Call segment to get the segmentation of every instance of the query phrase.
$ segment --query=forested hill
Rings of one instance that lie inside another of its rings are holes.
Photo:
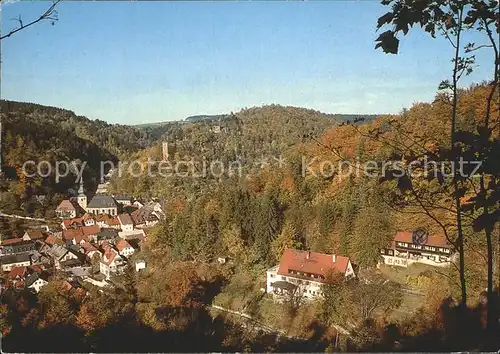
[[[22,205],[29,205],[34,200],[33,196],[41,194],[49,196],[49,204],[57,193],[61,195],[54,198],[54,204],[67,192],[68,188],[75,187],[75,176],[69,176],[56,183],[54,170],[48,178],[28,178],[23,175],[21,168],[26,161],[32,160],[36,162],[47,161],[54,167],[57,160],[70,162],[76,160],[87,161],[87,166],[84,174],[87,190],[93,190],[97,184],[100,168],[100,162],[108,160],[116,161],[121,154],[128,152],[136,152],[150,144],[147,133],[130,126],[108,124],[103,121],[93,120],[80,116],[69,110],[35,104],[1,100],[1,120],[3,124],[2,141],[2,168],[7,178],[0,186],[1,200],[0,210],[6,211],[10,210],[15,211]]]
[[[110,124],[100,120],[91,120],[86,117],[77,115],[72,111],[65,109],[55,107],[45,106],[37,104],[2,100],[0,108],[3,116],[13,121],[20,120],[24,120],[28,121],[32,124],[39,124],[51,126],[56,126],[55,132],[60,132],[62,131],[93,143],[115,155],[125,152],[134,151],[146,147],[151,143],[146,132],[131,126],[115,124]],[[22,129],[20,132],[22,136]]]
[[[215,116],[194,116],[186,118],[183,122],[170,122],[163,125],[150,125],[142,129],[148,132],[148,135],[162,141],[167,141],[175,145],[177,153],[181,156],[198,156],[202,154],[208,158],[229,159],[243,158],[247,161],[265,155],[279,155],[291,146],[311,141],[311,138],[320,136],[326,129],[346,120],[353,120],[360,118],[370,121],[376,117],[372,115],[353,115],[327,114],[314,110],[289,106],[273,105],[247,108],[235,113]],[[218,117],[215,121],[212,117]]]

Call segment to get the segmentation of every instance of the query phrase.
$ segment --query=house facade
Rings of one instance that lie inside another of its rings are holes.
[[[59,218],[68,219],[75,218],[77,215],[77,210],[76,208],[70,200],[67,199],[62,201],[56,209],[56,214]]]
[[[14,267],[26,267],[30,265],[31,263],[31,259],[29,255],[29,254],[24,253],[26,254],[12,255],[2,257],[1,261],[2,263],[2,271],[7,272],[11,271]]]
[[[396,234],[390,246],[380,250],[384,264],[397,266],[406,267],[414,263],[421,263],[436,266],[448,266],[453,259],[455,254],[453,246],[448,243],[447,239],[443,236],[427,235],[423,233],[411,232],[405,232],[401,231]]]
[[[134,224],[132,219],[130,215],[125,213],[118,215],[118,219],[120,224],[121,230],[126,232],[129,231],[133,231],[134,229]]]
[[[100,262],[100,272],[105,275],[106,279],[109,280],[111,276],[121,273],[125,269],[126,263],[123,258],[119,255],[117,251],[109,247],[107,247],[104,253]]]
[[[115,201],[112,197],[104,195],[95,195],[92,199],[88,204],[86,209],[88,213],[95,215],[107,215],[116,216],[118,213],[117,205]]]
[[[135,251],[133,247],[127,241],[123,239],[119,239],[116,243],[116,247],[120,255],[127,257],[130,257]]]
[[[354,277],[355,273],[349,258],[347,257],[290,249],[286,249],[282,256],[279,264],[267,270],[267,280],[266,289],[267,293],[275,295],[278,299],[281,296],[294,292],[299,293],[304,299],[313,299],[322,296],[321,286],[328,282],[328,276],[336,271],[341,274],[346,278]]]

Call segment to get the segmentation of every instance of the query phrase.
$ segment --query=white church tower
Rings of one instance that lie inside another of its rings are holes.
[[[80,186],[78,192],[77,201],[81,208],[86,211],[87,209],[87,197],[84,192],[83,179],[83,177],[81,177],[80,180]]]

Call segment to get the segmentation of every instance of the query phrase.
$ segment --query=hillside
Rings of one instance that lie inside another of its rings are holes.
[[[0,186],[1,199],[0,210],[25,212],[30,215],[35,212],[43,216],[46,210],[51,210],[51,202],[56,203],[71,188],[75,186],[75,176],[70,175],[56,183],[54,169],[47,178],[35,177],[31,178],[25,177],[22,172],[24,162],[32,160],[37,164],[42,161],[47,161],[54,167],[57,161],[87,161],[87,166],[84,173],[87,189],[91,191],[97,186],[101,160],[118,161],[120,154],[138,151],[149,144],[147,133],[132,127],[121,125],[114,125],[80,116],[69,110],[30,103],[15,102],[2,100],[0,117],[3,124],[2,141],[2,168],[6,178]],[[48,195],[45,206],[37,202],[34,196],[39,194]]]

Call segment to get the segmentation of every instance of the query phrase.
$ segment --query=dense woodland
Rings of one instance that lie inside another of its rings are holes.
[[[8,351],[348,351],[495,351],[499,349],[500,230],[499,226],[500,132],[499,52],[495,34],[499,34],[498,2],[407,2],[383,0],[389,11],[378,20],[378,28],[390,27],[377,38],[376,47],[395,55],[398,51],[399,37],[417,28],[434,37],[438,31],[455,49],[451,79],[442,82],[433,102],[417,103],[395,115],[382,115],[364,122],[346,123],[337,117],[311,110],[273,105],[246,109],[217,120],[199,120],[141,127],[113,126],[79,117],[68,111],[28,104],[6,103],[1,117],[7,128],[1,209],[49,217],[50,204],[62,195],[54,194],[45,206],[28,208],[37,192],[55,190],[40,179],[25,179],[18,169],[24,159],[92,158],[87,178],[96,182],[96,162],[101,158],[144,161],[162,159],[161,143],[168,141],[171,146],[169,161],[242,161],[242,174],[200,178],[190,176],[160,177],[124,175],[112,177],[110,191],[140,197],[159,197],[166,211],[166,220],[150,232],[139,254],[149,265],[144,273],[127,272],[121,286],[103,292],[90,288],[87,298],[54,279],[35,296],[25,293],[6,292],[0,320],[4,348]],[[331,273],[322,299],[306,303],[292,293],[280,306],[263,292],[266,268],[276,264],[285,247],[349,256],[359,277],[346,281]],[[406,272],[377,265],[380,258],[379,250],[390,242],[396,231],[411,231],[420,227],[447,238],[457,251],[457,260],[446,269],[409,267]],[[475,58],[470,52],[492,47],[492,81],[461,88],[459,79],[474,70]],[[324,174],[324,160],[331,164],[360,162],[364,167],[350,175],[338,170]],[[392,167],[382,175],[372,175],[387,162],[398,163],[405,171],[416,162],[418,174],[397,176]],[[460,175],[451,173],[454,163],[461,160],[481,160],[482,166],[473,174],[470,165]],[[462,31],[478,31],[489,45],[463,44]],[[434,174],[424,170],[420,163],[428,158],[445,166]],[[213,305],[248,314],[252,321],[214,309]],[[217,261],[218,256],[229,260],[223,264]],[[273,159],[282,156],[284,165]],[[9,232],[18,226],[8,224]]]
[[[26,293],[2,310],[7,314],[2,325],[7,340],[17,350],[31,350],[18,347],[19,339],[28,332],[36,338],[44,338],[47,350],[65,351],[74,341],[62,341],[56,349],[49,339],[67,332],[68,338],[74,338],[82,350],[119,350],[116,343],[110,347],[102,340],[110,333],[140,333],[150,339],[150,351],[165,348],[173,350],[285,350],[291,346],[296,350],[329,350],[336,335],[329,326],[340,323],[352,330],[350,338],[340,336],[336,346],[342,350],[417,350],[473,348],[481,347],[481,325],[484,321],[483,299],[487,273],[484,266],[485,242],[483,235],[469,224],[465,225],[466,239],[467,279],[471,326],[466,336],[460,324],[451,326],[457,319],[453,302],[461,296],[457,270],[451,268],[442,272],[424,272],[405,279],[402,285],[373,270],[379,259],[379,249],[388,244],[396,231],[423,227],[433,233],[442,234],[439,224],[411,203],[401,203],[397,182],[363,176],[319,175],[321,161],[366,160],[385,161],[400,155],[409,141],[420,141],[432,147],[448,144],[448,134],[442,122],[449,113],[449,107],[438,93],[433,103],[419,103],[395,116],[382,116],[373,121],[359,124],[334,124],[323,132],[303,119],[304,112],[320,115],[311,111],[273,106],[242,111],[234,116],[251,122],[233,134],[240,120],[233,118],[225,122],[230,129],[214,133],[206,122],[178,126],[179,141],[192,144],[178,144],[171,160],[184,159],[191,154],[210,153],[230,160],[235,152],[219,142],[241,141],[240,151],[254,159],[265,153],[279,152],[285,159],[283,165],[247,166],[242,176],[225,176],[220,179],[179,177],[168,178],[126,175],[112,178],[113,191],[138,196],[159,196],[166,209],[167,219],[150,234],[141,255],[148,260],[148,272],[139,276],[131,272],[124,289],[108,290],[119,294],[111,296],[96,293],[82,301],[73,293],[57,288],[57,282],[43,289],[37,299]],[[326,291],[325,300],[308,304],[291,298],[285,307],[277,306],[261,293],[266,268],[275,264],[286,247],[332,253],[349,256],[364,279],[373,279],[369,285],[359,281],[335,282]],[[478,85],[460,91],[459,124],[465,131],[482,118],[488,86]],[[300,339],[275,341],[274,335],[266,335],[256,324],[251,331],[237,320],[205,307],[211,303],[252,314],[257,321],[283,330]],[[413,288],[425,293],[425,299],[411,315],[393,316],[404,300],[401,286]],[[449,193],[432,182],[419,181],[419,188],[438,196],[444,206],[433,209],[439,220],[453,220],[453,214],[445,207]],[[145,150],[131,150],[120,155],[142,159],[161,156],[161,140]],[[295,125],[296,134],[311,127],[312,132],[300,143],[287,145]],[[282,122],[290,123],[274,133],[268,127],[274,119],[264,119],[262,111]],[[318,158],[303,173],[302,158]],[[132,349],[136,336],[131,335],[121,345]],[[228,257],[231,261],[225,266],[217,264],[216,257]],[[14,187],[22,182],[14,177],[3,182]],[[384,130],[376,140],[371,137],[373,129]],[[14,148],[6,151],[7,162],[12,161]],[[32,188],[34,181],[25,181],[27,188]],[[452,240],[457,237],[452,228],[450,232]],[[253,138],[240,140],[242,135]],[[200,341],[188,340],[194,336]]]

